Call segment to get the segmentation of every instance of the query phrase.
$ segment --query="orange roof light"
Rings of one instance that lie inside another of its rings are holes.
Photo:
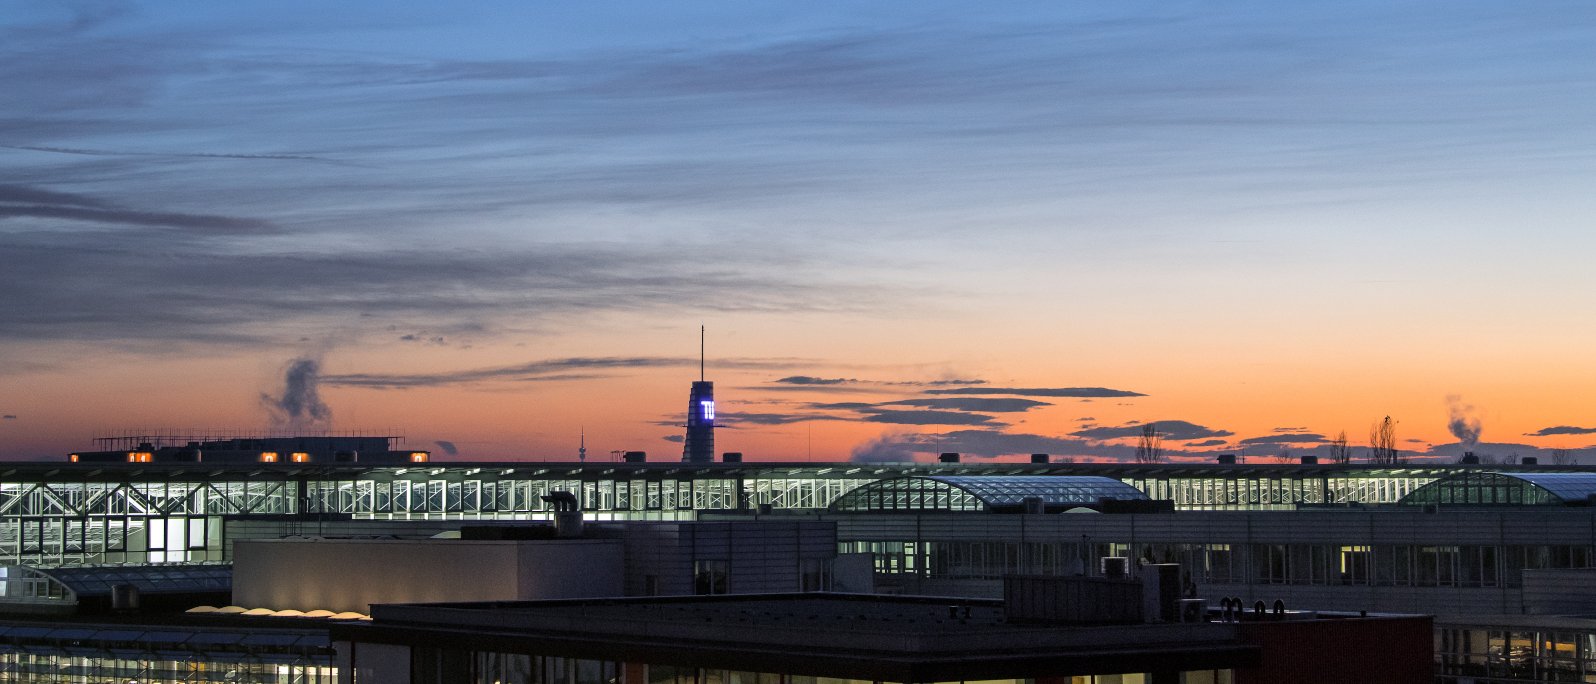
[[[274,463],[278,461],[279,456],[277,452],[262,452],[260,455],[260,461],[266,463]]]
[[[153,452],[135,452],[128,452],[127,458],[128,462],[145,463],[153,462]]]
[[[79,454],[74,453],[69,455],[69,461],[74,463],[79,462],[80,458]]]
[[[304,463],[310,461],[310,455],[306,452],[293,452],[291,455],[291,461],[295,463]]]
[[[415,463],[423,463],[428,462],[429,458],[428,452],[412,452],[410,455],[410,462]]]

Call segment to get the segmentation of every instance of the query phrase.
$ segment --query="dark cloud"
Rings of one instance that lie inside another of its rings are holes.
[[[1087,416],[1076,419],[1076,422],[1086,423],[1095,421],[1096,419],[1095,417]]]
[[[685,442],[685,435],[677,434],[663,436],[661,439],[664,441],[676,443],[681,443]]]
[[[1159,435],[1164,439],[1179,441],[1218,437],[1226,437],[1233,436],[1233,432],[1226,430],[1209,428],[1180,420],[1161,420],[1155,421]],[[1096,427],[1069,433],[1074,436],[1094,440],[1103,440],[1138,437],[1142,435],[1143,423],[1116,427]]]
[[[1278,434],[1241,439],[1238,444],[1272,444],[1295,443],[1312,443],[1323,442],[1327,439],[1322,435],[1310,433],[1298,433],[1294,434]]]
[[[808,405],[810,408],[822,410],[841,410],[864,411],[876,408],[877,404],[866,402],[833,402],[829,403],[812,403]]]
[[[201,235],[260,235],[278,233],[278,229],[268,222],[256,219],[204,214],[150,211],[124,207],[104,200],[75,193],[67,193],[26,186],[0,184],[0,220],[28,217],[92,223],[177,229]]]
[[[1271,430],[1278,433],[1286,433],[1303,432],[1307,430],[1307,427],[1276,427]]]
[[[859,382],[855,379],[845,378],[823,378],[798,375],[800,376],[791,376],[778,379],[772,382],[796,385],[838,385]]]
[[[981,425],[993,423],[993,417],[984,415],[960,412],[929,410],[907,410],[903,411],[882,411],[866,415],[863,420],[869,422],[903,425]]]
[[[0,419],[7,420],[17,420],[17,416],[13,414],[7,414],[0,418]]]
[[[1040,453],[1059,455],[1088,455],[1115,458],[1130,458],[1133,454],[1133,448],[1114,445],[1101,445],[1082,440],[982,429],[978,430],[958,430],[945,433],[889,434],[856,447],[849,459],[858,462],[888,462],[913,460],[915,455],[955,452],[975,457],[991,457]]]
[[[717,427],[727,427],[741,423],[757,425],[781,425],[814,421],[834,421],[847,419],[835,415],[814,413],[741,412],[723,412],[717,415]]]
[[[488,382],[522,382],[600,378],[604,372],[646,368],[698,367],[698,357],[573,357],[542,360],[507,366],[467,369],[439,373],[409,374],[353,373],[323,376],[320,380],[329,385],[386,389],[474,384]],[[716,360],[716,367],[764,369],[809,362],[789,359],[733,359]]]
[[[276,397],[263,391],[260,396],[261,404],[267,408],[273,425],[282,429],[297,431],[326,428],[331,422],[331,410],[319,397],[320,360],[309,357],[300,357],[289,362],[283,372],[283,389]]]
[[[1221,446],[1229,443],[1223,439],[1209,439],[1190,443],[1184,446],[1191,448],[1197,448]]]
[[[1014,398],[919,398],[884,402],[880,406],[906,405],[932,409],[974,412],[1007,413],[1028,411],[1034,408],[1053,405],[1046,402]]]
[[[276,344],[331,327],[351,331],[383,332],[388,326],[421,323],[437,331],[473,327],[490,336],[500,324],[527,325],[580,311],[659,312],[716,299],[717,292],[738,291],[725,310],[789,312],[850,309],[842,292],[772,277],[779,267],[756,275],[750,263],[727,254],[716,269],[685,269],[672,264],[691,263],[696,256],[670,257],[671,248],[589,245],[549,246],[533,251],[515,249],[394,252],[381,249],[335,253],[227,252],[200,243],[162,238],[150,233],[29,232],[0,232],[0,252],[7,255],[7,268],[0,269],[0,321],[0,339],[103,341],[126,344],[147,340],[162,348],[197,343]],[[135,263],[152,276],[135,278],[85,278],[84,274],[122,272]]]
[[[1542,437],[1560,435],[1581,435],[1596,434],[1596,427],[1589,428],[1565,425],[1546,427],[1531,433],[1525,433],[1526,436]]]
[[[309,161],[342,164],[346,162],[320,157],[305,155],[252,154],[234,153],[197,153],[122,151],[43,146],[11,145],[0,145],[0,149],[9,149],[89,156],[129,157],[134,156],[180,158],[245,159],[250,160]]]
[[[453,442],[444,440],[438,440],[433,443],[448,455],[453,456],[458,454],[458,450],[456,446]]]
[[[987,387],[961,387],[959,388],[926,390],[926,394],[967,395],[1004,395],[1050,397],[1091,397],[1095,398],[1112,397],[1138,397],[1147,395],[1141,393],[1129,391],[1097,387],[1047,388],[1009,388]]]

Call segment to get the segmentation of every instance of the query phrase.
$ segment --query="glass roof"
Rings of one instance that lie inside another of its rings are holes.
[[[841,512],[892,511],[989,511],[999,509],[1020,509],[1027,499],[1039,499],[1047,512],[1079,507],[1095,507],[1104,499],[1125,500],[1149,500],[1145,493],[1117,479],[1097,476],[1042,476],[914,476],[884,479],[850,490],[832,503],[831,510]]]
[[[1583,502],[1596,492],[1596,473],[1566,472],[1542,473],[1515,472],[1498,474],[1526,481],[1548,491],[1567,502]]]
[[[1079,505],[1096,504],[1100,499],[1107,498],[1122,500],[1147,500],[1149,496],[1134,487],[1116,479],[1098,476],[928,476],[927,479],[949,484],[971,493],[988,505],[1020,505],[1028,497],[1040,497],[1045,504],[1064,505]]]
[[[168,627],[147,630],[141,626],[109,625],[91,625],[67,627],[0,624],[0,641],[8,642],[13,649],[46,648],[65,643],[91,648],[119,648],[175,650],[214,652],[224,649],[278,650],[288,652],[323,652],[329,650],[330,640],[325,631],[273,630],[250,629],[246,630]]]
[[[232,569],[231,565],[197,565],[157,564],[152,565],[100,566],[68,566],[53,568],[34,568],[39,572],[62,584],[79,597],[109,596],[114,585],[129,584],[138,588],[141,594],[188,593],[215,593],[231,591]]]
[[[1412,491],[1397,503],[1404,505],[1459,505],[1530,506],[1586,505],[1596,493],[1596,473],[1576,472],[1481,472],[1476,471],[1455,474],[1439,479]]]

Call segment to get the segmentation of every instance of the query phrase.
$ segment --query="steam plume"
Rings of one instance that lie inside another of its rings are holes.
[[[1474,406],[1462,403],[1460,395],[1449,395],[1447,398],[1449,409],[1448,431],[1466,448],[1472,448],[1478,443],[1482,430],[1481,420],[1474,415]]]
[[[260,401],[271,413],[274,427],[295,430],[327,427],[331,420],[331,409],[319,398],[319,359],[302,357],[290,361],[284,371],[283,388],[279,397],[262,392]]]

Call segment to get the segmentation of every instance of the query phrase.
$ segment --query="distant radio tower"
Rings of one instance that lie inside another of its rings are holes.
[[[587,451],[585,445],[585,425],[580,430],[579,462],[585,462]]]

